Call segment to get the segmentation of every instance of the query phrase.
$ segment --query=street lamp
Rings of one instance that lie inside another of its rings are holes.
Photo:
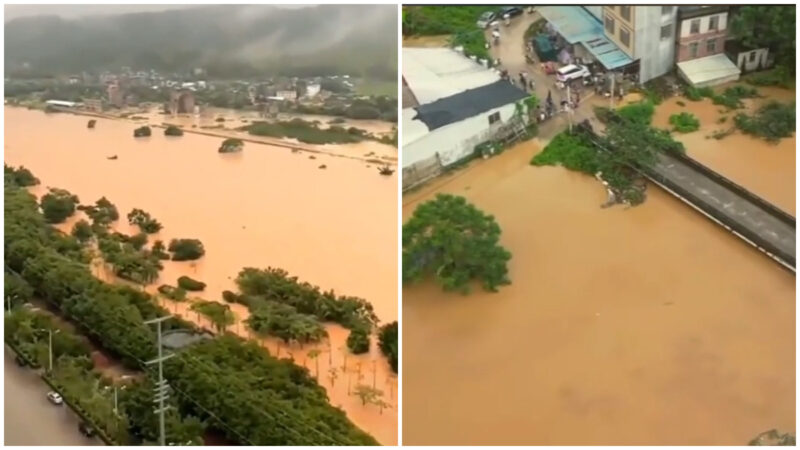
[[[57,334],[61,331],[57,328],[54,333],[52,329],[48,329],[49,343],[48,347],[49,365],[49,372],[52,372],[53,364],[53,359],[52,340],[53,334]]]

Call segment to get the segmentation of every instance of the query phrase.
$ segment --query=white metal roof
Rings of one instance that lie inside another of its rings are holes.
[[[677,63],[679,69],[692,85],[697,86],[704,86],[716,80],[725,79],[731,77],[738,76],[740,72],[739,68],[724,54],[720,53],[715,55],[705,57]]]
[[[489,84],[500,79],[499,75],[495,70],[486,68],[477,62],[452,49],[446,48],[404,48],[402,74],[409,88],[421,105],[471,89]]]

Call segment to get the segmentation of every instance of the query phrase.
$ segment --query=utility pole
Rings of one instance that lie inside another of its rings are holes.
[[[615,85],[615,79],[616,77],[614,72],[612,70],[611,75],[611,86],[610,105],[610,109],[613,110],[614,108]]]
[[[170,315],[144,322],[147,325],[155,323],[157,327],[157,341],[158,357],[146,363],[148,365],[158,363],[158,380],[154,389],[154,403],[158,403],[158,407],[153,411],[159,415],[160,443],[161,447],[166,445],[165,420],[165,413],[169,407],[164,404],[168,397],[168,393],[169,387],[166,381],[163,377],[163,362],[173,356],[174,353],[164,356],[162,349],[162,328],[161,323],[173,317]]]
[[[118,393],[116,385],[114,387],[114,413],[118,415]]]
[[[571,85],[571,81],[568,81],[566,86],[567,90],[567,102],[566,104],[569,127],[569,132],[572,133],[572,114],[573,108],[572,108]]]
[[[53,364],[52,340],[52,329],[48,329],[49,341],[48,349],[49,365],[49,372],[52,372]]]
[[[7,310],[7,314],[10,315],[11,315],[11,297],[9,296],[6,297]]]

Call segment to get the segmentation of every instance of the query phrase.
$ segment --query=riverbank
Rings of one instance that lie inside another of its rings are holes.
[[[419,204],[441,192],[463,196],[496,219],[502,231],[500,243],[512,253],[509,270],[512,284],[492,293],[476,291],[467,296],[445,293],[432,281],[404,287],[403,308],[404,445],[743,445],[759,433],[772,428],[791,431],[795,428],[795,278],[754,249],[660,190],[648,189],[648,201],[635,208],[601,208],[607,192],[594,178],[558,167],[531,167],[529,161],[546,143],[533,139],[437,180],[403,197],[404,222]]]
[[[63,187],[78,195],[83,203],[92,203],[104,195],[117,206],[122,217],[133,208],[144,209],[165,226],[163,230],[149,239],[196,238],[203,242],[207,256],[196,262],[165,261],[160,277],[147,289],[152,292],[159,284],[175,284],[180,276],[190,276],[208,284],[199,297],[222,302],[222,290],[236,290],[233,279],[242,267],[281,267],[324,288],[368,299],[384,324],[397,319],[397,238],[396,177],[384,177],[365,168],[363,162],[324,154],[307,155],[265,145],[265,151],[244,151],[238,154],[218,154],[221,138],[190,133],[174,139],[155,132],[149,139],[132,138],[133,121],[99,119],[95,129],[87,129],[84,116],[50,113],[6,107],[5,163],[29,167],[43,183],[32,191],[40,196],[47,186]],[[396,379],[376,347],[367,355],[347,357],[346,371],[340,371],[338,380],[328,381],[324,361],[340,368],[345,365],[342,351],[348,333],[340,327],[329,326],[332,352],[320,355],[320,385],[325,387],[333,405],[341,405],[353,422],[386,445],[397,442]],[[358,379],[356,361],[362,361],[362,375],[371,383],[373,363],[377,387],[382,389],[391,409],[363,406],[357,396],[348,395],[348,378],[354,387]],[[209,323],[188,308],[191,302],[177,305],[162,299],[163,306],[207,327]],[[248,316],[238,305],[232,305],[238,320],[229,330],[247,330],[241,322]],[[310,346],[301,349],[282,347],[282,357],[290,349],[301,366]],[[116,229],[126,235],[137,232],[122,219]],[[79,213],[59,228],[67,231],[83,213]],[[268,340],[263,342],[274,355],[277,342]],[[108,155],[118,155],[118,160],[107,160]]]

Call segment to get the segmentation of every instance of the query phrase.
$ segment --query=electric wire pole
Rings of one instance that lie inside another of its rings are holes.
[[[162,349],[162,328],[161,323],[173,317],[170,315],[143,322],[148,325],[155,323],[157,327],[157,341],[158,357],[146,363],[148,365],[158,363],[158,380],[154,389],[154,403],[158,403],[158,407],[153,411],[159,415],[159,427],[160,431],[159,440],[161,446],[166,446],[165,419],[165,413],[169,408],[169,406],[165,406],[165,402],[168,398],[168,393],[169,387],[166,381],[163,377],[163,362],[173,356],[174,353],[164,356]]]

